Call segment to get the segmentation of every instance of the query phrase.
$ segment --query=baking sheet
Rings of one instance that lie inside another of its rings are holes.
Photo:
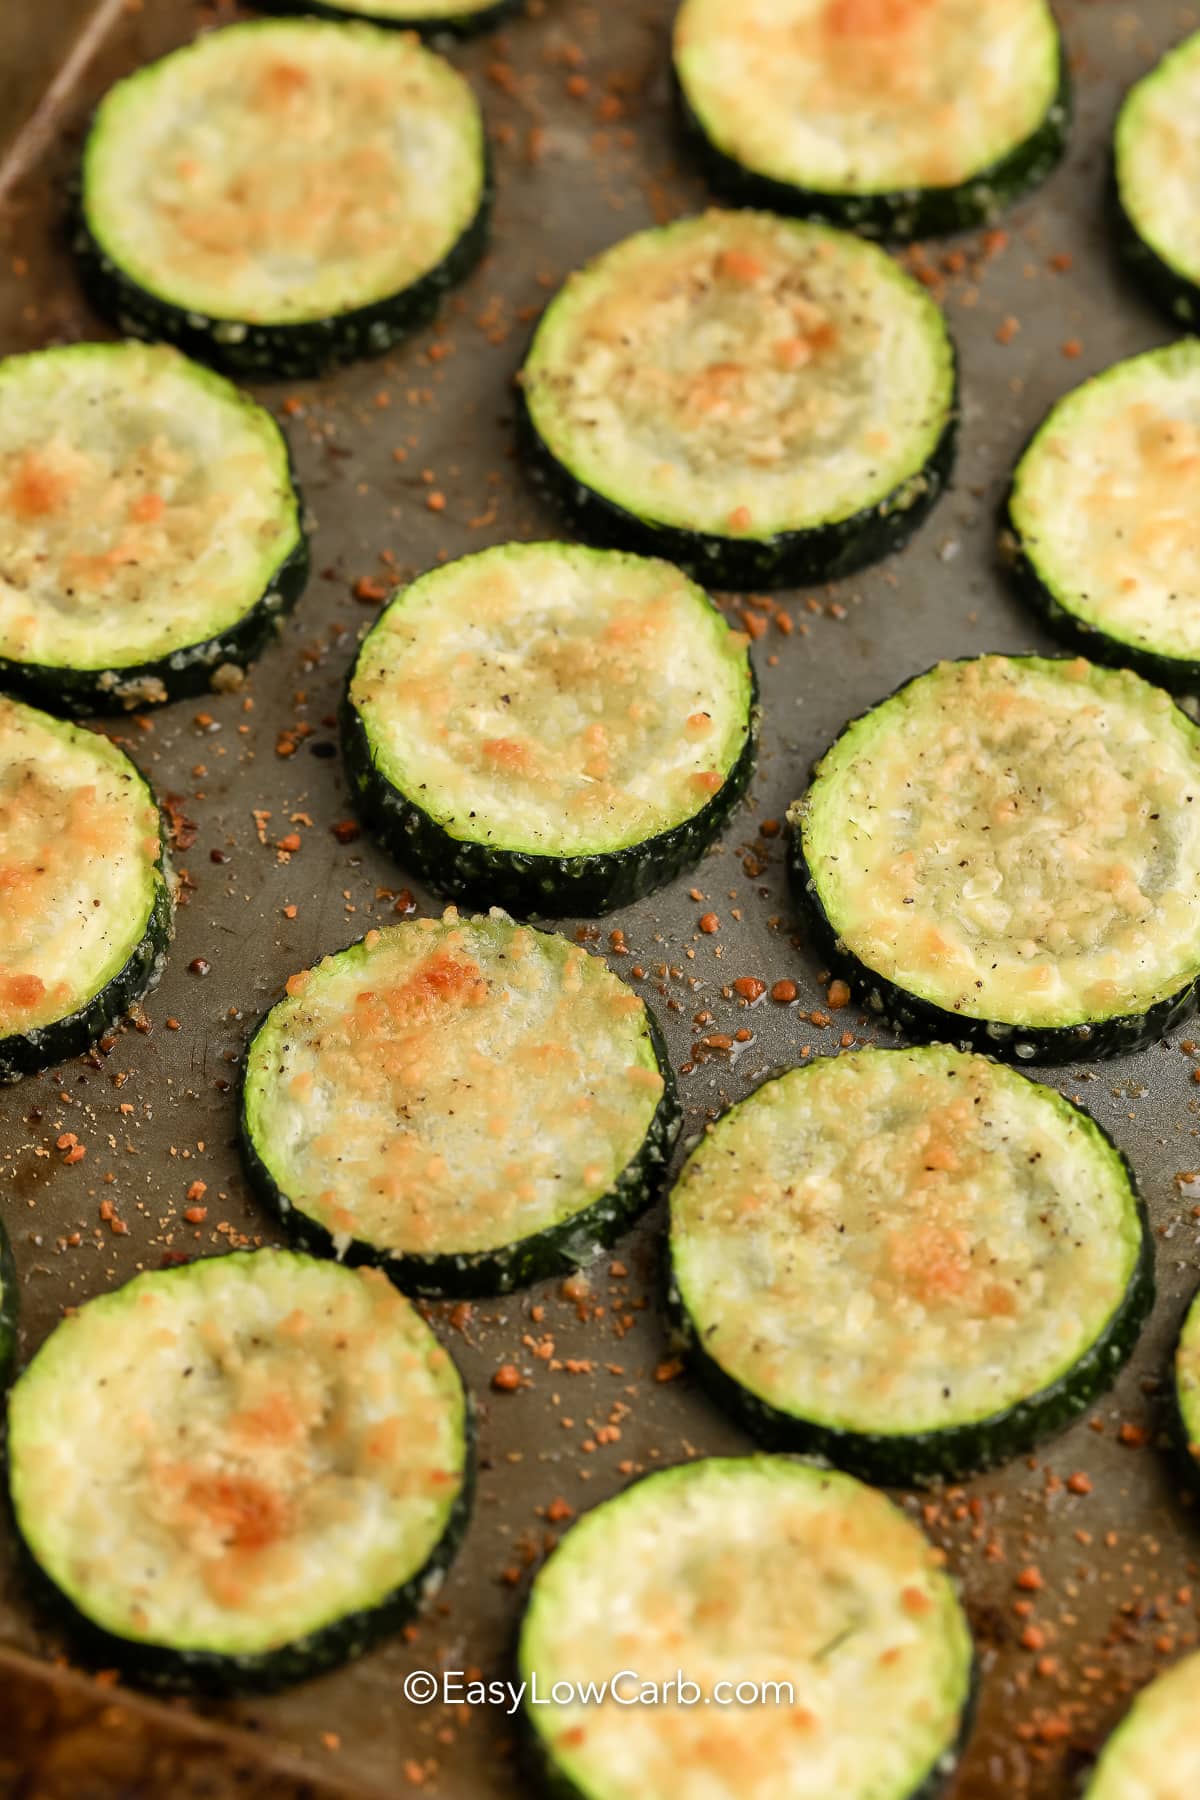
[[[351,817],[332,730],[333,706],[357,637],[376,614],[354,586],[403,578],[447,555],[557,530],[511,456],[512,379],[536,311],[569,268],[630,230],[697,205],[703,196],[672,133],[665,59],[671,0],[538,0],[503,35],[449,52],[475,83],[491,125],[499,186],[491,255],[427,330],[391,357],[312,382],[258,389],[285,421],[313,522],[314,576],[298,610],[242,690],[114,726],[174,811],[185,902],[164,983],[112,1050],[0,1093],[1,1196],[22,1277],[26,1355],[62,1310],[172,1253],[211,1253],[277,1235],[247,1191],[234,1146],[233,1083],[247,1032],[291,972],[392,917],[403,888],[429,911],[429,895],[366,841],[330,829]],[[1120,91],[1199,16],[1171,1],[1062,0],[1078,112],[1066,165],[992,233],[929,246],[913,260],[944,301],[963,358],[964,426],[955,487],[904,555],[835,589],[777,597],[783,613],[729,601],[752,620],[766,714],[761,765],[749,800],[695,876],[587,932],[655,1006],[667,1032],[692,1130],[774,1064],[883,1036],[852,1007],[828,1014],[818,963],[792,916],[776,822],[842,722],[939,657],[1053,646],[1009,594],[993,562],[993,514],[1013,457],[1050,402],[1090,371],[1171,335],[1113,267],[1102,211],[1107,137]],[[1200,1106],[1192,1059],[1175,1041],[1128,1060],[1051,1075],[1090,1108],[1134,1160],[1158,1236],[1160,1299],[1135,1358],[1108,1399],[1039,1455],[945,1494],[909,1500],[959,1572],[984,1660],[982,1709],[953,1800],[1062,1796],[1137,1684],[1197,1640],[1199,1533],[1155,1444],[1157,1387],[1182,1309],[1197,1280]],[[348,1669],[269,1700],[203,1708],[359,1791],[509,1800],[527,1786],[513,1763],[517,1724],[496,1711],[410,1705],[400,1688],[412,1668],[502,1669],[532,1566],[560,1527],[545,1515],[601,1501],[637,1469],[748,1444],[673,1367],[660,1301],[661,1204],[594,1272],[586,1299],[549,1285],[469,1309],[430,1309],[480,1402],[480,1492],[472,1529],[438,1602],[411,1632]],[[74,285],[62,229],[62,193],[89,107],[111,78],[232,11],[152,0],[105,7],[97,51],[23,140],[20,125],[89,15],[62,0],[5,17],[9,153],[18,179],[0,221],[0,344],[6,351],[99,334]],[[44,1658],[65,1649],[24,1589],[5,1541],[0,1541],[0,1638]],[[798,983],[797,1004],[739,1003],[729,986],[741,974]],[[514,1395],[491,1391],[491,1373],[512,1361],[528,1379]],[[207,1183],[203,1224],[183,1219],[193,1182]],[[67,1167],[56,1140],[71,1132],[87,1157]],[[722,921],[714,936],[697,929],[709,909]],[[1016,1586],[1033,1567],[1045,1586]]]

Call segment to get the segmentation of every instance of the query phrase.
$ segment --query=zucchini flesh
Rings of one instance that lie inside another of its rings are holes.
[[[424,575],[396,598],[365,639],[351,675],[344,712],[345,754],[361,810],[398,859],[452,896],[501,903],[516,912],[581,913],[611,909],[665,882],[704,851],[747,783],[753,752],[756,696],[747,645],[698,588],[665,563],[555,543],[499,546]]]
[[[541,1276],[570,1272],[615,1238],[650,1198],[669,1154],[679,1119],[670,1068],[649,1010],[600,960],[562,938],[512,924],[504,915],[462,920],[451,909],[441,921],[423,919],[378,932],[289,982],[287,996],[268,1014],[249,1047],[243,1099],[243,1140],[255,1182],[304,1244],[381,1263],[404,1288],[457,1295],[503,1291]]]
[[[938,1047],[867,1051],[813,1062],[765,1083],[711,1127],[685,1164],[670,1197],[673,1292],[701,1374],[769,1443],[826,1457],[860,1475],[894,1484],[965,1474],[1020,1453],[1076,1415],[1107,1387],[1133,1345],[1153,1298],[1151,1243],[1130,1168],[1097,1124],[1058,1093],[986,1058]]]
[[[582,1517],[535,1577],[518,1645],[519,1677],[537,1688],[538,1704],[526,1702],[528,1720],[555,1791],[580,1800],[733,1800],[910,1800],[933,1793],[951,1773],[969,1718],[973,1655],[970,1631],[954,1589],[922,1534],[885,1496],[845,1476],[783,1458],[704,1459],[652,1474]],[[554,1683],[610,1682],[620,1670],[634,1672],[617,1689],[624,1696],[686,1677],[698,1699],[634,1705],[607,1696],[599,1705],[552,1697]],[[740,1682],[791,1684],[748,1704],[729,1703]]]
[[[674,63],[685,115],[715,185],[737,201],[828,220],[871,235],[908,238],[986,223],[1053,168],[1064,148],[1069,112],[1066,66],[1054,17],[1042,0],[791,0],[683,0],[674,27]]]
[[[849,725],[818,764],[809,793],[791,808],[793,881],[812,911],[818,934],[873,1009],[907,1030],[1042,1063],[1119,1053],[1150,1042],[1191,1009],[1200,961],[1200,731],[1166,694],[1132,673],[1067,659],[991,656],[937,666]]]
[[[1060,634],[1103,660],[1127,664],[1170,687],[1194,692],[1200,684],[1200,548],[1194,527],[1196,472],[1200,465],[1200,342],[1185,340],[1120,362],[1067,395],[1052,410],[1017,465],[1008,502],[1007,534],[1002,543],[1022,590]]]
[[[100,104],[85,146],[81,181],[79,250],[95,302],[131,336],[167,338],[227,367],[293,375],[357,355],[380,353],[429,313],[440,289],[465,272],[480,250],[489,188],[482,115],[466,80],[412,37],[369,25],[283,20],[250,22],[212,32],[117,84]]]
[[[716,586],[782,585],[827,579],[882,556],[908,538],[933,503],[951,467],[957,393],[954,351],[944,319],[928,293],[877,247],[830,228],[748,212],[712,212],[627,238],[571,277],[543,315],[521,375],[524,421],[534,471],[583,532],[602,541],[661,552]]]
[[[1172,317],[1189,327],[1200,323],[1200,38],[1199,31],[1175,47],[1161,62],[1129,91],[1118,116],[1114,146],[1115,200],[1121,247],[1134,273]]]
[[[1106,1743],[1085,1790],[1085,1800],[1183,1800],[1200,1790],[1200,1729],[1196,1726],[1200,1707],[1200,1653],[1192,1653],[1150,1682],[1136,1697],[1130,1709]]]
[[[204,691],[218,667],[249,661],[303,587],[307,558],[286,443],[272,416],[221,378],[166,346],[78,344],[0,361],[0,679],[73,711],[109,710]]]
[[[10,1081],[86,1049],[159,975],[171,929],[171,901],[165,873],[162,825],[154,796],[130,760],[108,739],[0,695],[0,1073],[0,1080]]]
[[[84,1624],[144,1680],[232,1687],[271,1686],[315,1673],[356,1653],[437,1584],[464,1517],[468,1486],[467,1403],[453,1363],[408,1302],[376,1271],[352,1271],[280,1250],[223,1256],[145,1275],[82,1306],[57,1327],[13,1387],[9,1405],[9,1483],[17,1526],[33,1560]]]

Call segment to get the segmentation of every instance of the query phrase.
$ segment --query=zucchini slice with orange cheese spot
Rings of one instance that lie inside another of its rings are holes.
[[[9,1401],[9,1486],[17,1526],[33,1562],[60,1597],[83,1644],[146,1683],[232,1690],[276,1687],[334,1667],[398,1626],[439,1585],[466,1520],[472,1486],[468,1401],[453,1362],[412,1306],[375,1270],[350,1270],[289,1251],[264,1249],[151,1272],[85,1303],[54,1329],[15,1384]]]
[[[870,1009],[913,1035],[974,1047],[1023,1062],[1060,1063],[1122,1053],[1150,1044],[1194,1008],[1200,967],[1200,728],[1167,694],[1128,670],[1099,667],[1080,659],[993,655],[938,664],[850,723],[818,763],[808,791],[790,809],[792,879],[821,944]]]
[[[594,915],[622,906],[662,885],[701,857],[745,790],[753,767],[757,718],[755,682],[745,636],[732,630],[704,593],[668,563],[563,544],[505,544],[433,570],[399,593],[364,640],[350,677],[342,714],[343,751],[355,801],[369,826],[401,864],[450,897],[525,915]]]
[[[1048,0],[682,0],[674,25],[674,64],[684,120],[714,187],[732,201],[825,220],[872,237],[904,240],[986,224],[1051,171],[1063,153],[1070,116],[1069,76],[1060,38]]]
[[[718,1397],[771,1446],[821,1455],[859,1475],[890,1484],[959,1477],[1017,1455],[1069,1422],[1112,1382],[1136,1340],[1154,1298],[1152,1242],[1129,1164],[1096,1123],[1057,1092],[985,1057],[936,1046],[862,1051],[811,1062],[768,1081],[716,1121],[689,1156],[671,1192],[672,1297],[700,1373]]]
[[[218,375],[166,346],[132,343],[71,345],[0,360],[0,681],[60,710],[89,714],[157,703],[221,688],[264,647],[303,588],[309,563],[286,440],[269,413]]]
[[[166,872],[163,826],[155,798],[132,761],[107,738],[4,696],[0,696],[0,1081],[8,1082],[84,1051],[159,978],[172,927],[172,900]]]
[[[443,291],[471,269],[485,245],[491,179],[482,116],[469,84],[446,62],[409,35],[368,24],[284,19],[252,21],[213,31],[118,82],[99,104],[84,149],[74,236],[81,273],[96,308],[128,336],[169,341],[227,370],[264,376],[308,375],[356,357],[381,354],[431,316]]]
[[[564,938],[515,924],[503,914],[461,919],[451,909],[442,920],[421,919],[378,931],[289,981],[287,994],[267,1015],[250,1044],[244,1079],[241,1129],[248,1168],[258,1189],[305,1247],[378,1263],[409,1291],[457,1296],[502,1292],[542,1277],[573,1272],[615,1239],[654,1196],[680,1122],[673,1076],[650,1009],[601,960]]]
[[[883,557],[905,543],[935,503],[952,469],[957,411],[957,362],[945,319],[929,293],[879,247],[827,226],[748,211],[713,211],[628,237],[570,276],[541,318],[520,377],[521,426],[531,473],[584,538],[668,557],[706,584],[731,590],[802,585],[831,580]]]

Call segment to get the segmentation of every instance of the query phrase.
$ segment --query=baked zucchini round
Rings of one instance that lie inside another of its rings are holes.
[[[243,1145],[254,1184],[304,1247],[379,1263],[409,1291],[457,1296],[504,1292],[544,1276],[573,1272],[616,1238],[654,1196],[680,1123],[673,1078],[658,1028],[645,1004],[599,959],[565,939],[514,924],[503,914],[461,920],[451,909],[441,921],[422,919],[377,932],[288,982],[287,995],[268,1014],[250,1042],[241,1108]]]
[[[160,976],[172,927],[171,895],[164,869],[164,838],[158,807],[144,778],[121,750],[104,737],[0,695],[0,1082],[7,1083],[84,1051]]]
[[[145,1275],[86,1303],[59,1324],[14,1385],[9,1402],[9,1484],[17,1527],[36,1566],[56,1589],[83,1638],[148,1684],[240,1689],[265,1688],[308,1677],[346,1660],[395,1627],[439,1584],[465,1521],[471,1484],[467,1401],[454,1364],[413,1308],[378,1271],[354,1271],[283,1250],[224,1255]]]
[[[462,37],[494,29],[519,8],[520,0],[255,0],[260,11],[289,14],[304,13],[336,20],[359,19],[381,26],[417,32],[427,36],[446,34]]]
[[[382,353],[431,315],[440,292],[472,267],[484,245],[489,184],[483,122],[471,88],[454,69],[411,36],[364,25],[302,20],[254,21],[214,31],[114,85],[98,107],[84,149],[76,247],[90,296],[99,310],[127,335],[171,341],[224,368],[262,375],[308,375],[340,361]]]
[[[90,715],[206,692],[217,669],[252,661],[305,586],[307,555],[286,441],[271,415],[220,377],[165,346],[96,343],[57,348],[0,360],[0,682],[59,709]]]
[[[396,597],[364,640],[350,677],[342,716],[344,756],[353,794],[367,823],[398,861],[453,898],[500,905],[517,914],[594,915],[627,904],[673,878],[706,850],[746,788],[753,766],[756,722],[755,685],[745,635],[732,631],[704,593],[670,564],[554,543],[502,545],[426,573]]]
[[[984,1057],[937,1047],[868,1050],[814,1061],[768,1081],[717,1120],[690,1155],[670,1195],[672,1296],[701,1378],[770,1445],[823,1456],[867,1479],[900,1485],[941,1477],[956,1479],[1015,1456],[1070,1421],[1110,1384],[1132,1347],[1153,1300],[1153,1251],[1130,1167],[1097,1123],[1055,1091]]]
[[[1084,1800],[1183,1800],[1200,1789],[1200,1653],[1192,1653],[1152,1680],[1136,1697],[1130,1709],[1106,1743],[1085,1788]]]
[[[685,120],[715,187],[734,201],[819,218],[876,237],[906,239],[985,224],[1051,171],[1063,152],[1069,121],[1069,89],[1065,56],[1047,0],[782,0],[683,0],[674,23],[674,64]]]
[[[818,764],[808,793],[790,809],[792,878],[830,958],[858,983],[861,1000],[901,1029],[1030,1061],[1059,1063],[1125,1052],[1148,1044],[1191,1010],[1200,962],[1200,729],[1161,691],[1132,673],[1063,658],[990,656],[938,665],[847,726]]]
[[[1021,590],[1059,635],[1099,660],[1127,665],[1175,690],[1200,690],[1200,545],[1195,526],[1197,475],[1200,470],[1200,340],[1184,340],[1122,361],[1073,390],[1054,407],[1016,466],[1000,545]]]
[[[1179,44],[1129,91],[1118,115],[1114,144],[1114,186],[1119,245],[1133,273],[1170,316],[1188,327],[1200,327],[1200,36],[1199,31]]]
[[[527,1720],[554,1794],[584,1800],[854,1800],[928,1800],[949,1780],[969,1726],[974,1658],[970,1630],[954,1587],[924,1535],[884,1495],[846,1476],[780,1456],[698,1460],[651,1474],[586,1514],[569,1530],[534,1579],[517,1649]]]
[[[748,212],[711,212],[629,237],[571,276],[541,319],[520,378],[523,428],[533,473],[585,537],[666,555],[709,584],[733,589],[806,584],[834,578],[883,557],[906,541],[930,509],[950,474],[957,409],[956,357],[944,318],[929,294],[878,247],[827,227]]]

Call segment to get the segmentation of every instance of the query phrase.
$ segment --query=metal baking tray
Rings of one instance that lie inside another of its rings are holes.
[[[173,813],[185,901],[164,982],[114,1048],[0,1093],[0,1192],[22,1277],[23,1353],[32,1352],[63,1309],[164,1258],[275,1238],[275,1226],[249,1196],[234,1146],[235,1069],[251,1025],[293,971],[393,916],[402,889],[432,910],[420,886],[352,831],[331,716],[353,646],[376,609],[354,596],[361,577],[390,585],[448,555],[559,530],[513,460],[513,376],[538,309],[566,271],[630,230],[700,205],[704,195],[674,137],[666,66],[670,0],[534,0],[502,35],[449,51],[483,99],[494,145],[499,191],[490,256],[427,330],[390,357],[321,380],[260,389],[285,420],[312,519],[315,573],[299,607],[242,690],[113,725]],[[1170,334],[1114,267],[1104,215],[1108,135],[1120,91],[1199,18],[1176,0],[1060,0],[1076,87],[1076,119],[1066,164],[992,232],[929,246],[909,258],[943,300],[963,358],[964,427],[954,488],[903,555],[835,589],[727,605],[749,619],[766,711],[761,764],[748,802],[693,876],[585,933],[649,997],[667,1031],[692,1131],[773,1065],[883,1035],[854,1008],[828,1013],[818,960],[793,917],[773,826],[842,722],[939,657],[1051,646],[1008,591],[994,561],[994,512],[1013,458],[1049,403],[1086,374]],[[265,1701],[205,1705],[205,1742],[262,1759],[244,1792],[291,1792],[296,1776],[366,1795],[424,1791],[463,1800],[509,1800],[526,1789],[515,1758],[519,1723],[500,1712],[408,1704],[401,1681],[415,1667],[502,1668],[532,1567],[560,1528],[545,1516],[557,1499],[579,1510],[618,1490],[632,1470],[747,1444],[674,1366],[661,1303],[661,1204],[593,1274],[584,1299],[551,1284],[499,1302],[430,1310],[479,1400],[481,1480],[474,1523],[442,1594],[414,1630],[343,1671]],[[1133,1160],[1157,1230],[1160,1298],[1133,1363],[1093,1414],[1036,1456],[947,1493],[906,1498],[959,1572],[984,1663],[981,1709],[953,1800],[1062,1797],[1137,1685],[1198,1638],[1200,1537],[1156,1442],[1156,1396],[1183,1305],[1197,1282],[1200,1096],[1191,1055],[1171,1041],[1132,1058],[1050,1076],[1091,1108]],[[98,335],[72,276],[62,202],[89,108],[112,78],[234,11],[171,0],[39,0],[35,30],[28,1],[0,17],[0,350]],[[70,1652],[30,1601],[5,1532],[0,1534],[0,1640],[44,1661]],[[729,985],[742,974],[798,983],[796,1004],[738,1002]],[[179,1702],[144,1713],[156,1742],[191,1728]],[[517,1393],[494,1393],[489,1378],[506,1361],[529,1378]],[[6,1678],[0,1708],[24,1716],[31,1687]],[[205,1223],[184,1221],[187,1189],[207,1182]],[[87,1157],[67,1167],[55,1141],[72,1131]],[[159,1792],[148,1773],[110,1791]],[[1032,1566],[1045,1584],[1032,1594],[1015,1583]]]

